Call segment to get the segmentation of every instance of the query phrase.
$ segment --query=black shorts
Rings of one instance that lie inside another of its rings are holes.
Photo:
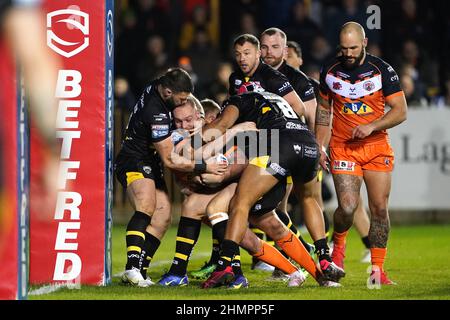
[[[251,159],[249,163],[265,169],[276,178],[280,180],[285,180],[288,176],[292,176],[293,180],[297,180],[306,183],[310,181],[316,177],[319,166],[320,153],[316,141],[305,142],[302,138],[294,134],[281,132],[279,134],[279,141],[268,139],[268,146],[265,154],[260,153],[258,157]]]
[[[154,180],[156,189],[167,191],[166,184],[164,178],[164,174],[162,162],[158,154],[155,152],[150,159],[138,159],[132,156],[126,156],[119,154],[115,160],[114,169],[117,179],[125,189],[132,182],[138,179],[145,178]]]
[[[286,179],[280,181],[268,192],[254,204],[249,213],[251,215],[257,215],[261,216],[277,208],[279,204],[282,200],[285,195],[286,191]]]

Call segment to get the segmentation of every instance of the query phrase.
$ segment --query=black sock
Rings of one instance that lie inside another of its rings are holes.
[[[312,251],[311,250],[311,247],[303,238],[298,230],[292,222],[288,214],[283,211],[277,209],[276,212],[277,215],[280,220],[296,235],[308,252]]]
[[[239,251],[238,254],[233,257],[232,264],[233,272],[235,276],[242,275],[243,275],[243,273],[241,267],[241,259]],[[239,250],[239,248],[237,249]]]
[[[332,260],[329,253],[329,249],[326,238],[324,238],[314,242],[314,244],[316,248],[316,253],[318,256],[320,261],[324,259],[330,262],[332,261]]]
[[[214,236],[214,232],[213,231],[212,244],[212,250],[210,259],[208,263],[208,265],[218,264],[217,263],[217,262],[220,256],[219,254],[220,252],[220,243],[218,239]]]
[[[145,237],[146,235],[145,241],[142,248],[140,261],[140,265],[141,273],[144,279],[148,278],[147,277],[147,271],[149,267],[151,261],[160,244],[160,240],[151,234],[147,232],[145,232]]]
[[[223,271],[226,267],[230,266],[234,256],[239,254],[239,245],[233,241],[225,239],[222,243],[221,248],[220,258],[218,262],[218,266],[216,270],[217,271]]]
[[[127,259],[126,270],[130,270],[132,268],[139,268],[139,265],[142,248],[145,241],[145,231],[151,220],[150,216],[142,212],[136,211],[127,226],[126,237],[127,255]]]
[[[176,253],[174,258],[169,272],[176,275],[180,276],[184,276],[186,274],[188,262],[193,248],[198,239],[200,233],[201,225],[201,220],[194,219],[185,217],[181,217],[179,222],[176,243]]]
[[[366,248],[366,249],[370,249],[370,244],[369,237],[367,236],[363,237],[361,239]]]
[[[213,251],[210,259],[209,264],[217,264],[219,260],[220,256],[220,246],[224,239],[226,228],[228,220],[225,220],[215,224],[212,226],[213,242]],[[214,240],[217,240],[217,244],[214,243]]]

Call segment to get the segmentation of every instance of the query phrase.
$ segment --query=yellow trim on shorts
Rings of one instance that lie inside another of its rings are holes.
[[[134,251],[136,251],[140,253],[142,249],[140,247],[136,246],[130,246],[128,247],[127,248],[127,252]]]
[[[219,241],[217,239],[213,239],[213,244],[219,244]]]
[[[127,186],[128,186],[133,182],[137,180],[142,179],[144,178],[143,174],[139,172],[128,172],[126,173],[127,179]]]
[[[241,260],[241,256],[239,255],[235,255],[233,259],[234,260]]]
[[[268,164],[269,158],[269,156],[265,155],[267,156],[262,156],[253,158],[249,163],[250,164],[254,165],[261,168],[266,169]]]
[[[320,182],[323,180],[323,171],[321,168],[318,170],[317,177],[317,181]]]
[[[260,229],[256,228],[252,228],[250,229],[253,233],[258,234],[265,234],[265,232]]]
[[[176,241],[178,241],[190,244],[194,244],[195,241],[191,239],[183,237],[181,237],[177,236],[176,239]]]
[[[292,176],[287,176],[286,181],[287,184],[293,184],[293,181]]]
[[[145,241],[145,237],[144,233],[137,231],[127,231],[126,234],[126,236],[131,235],[139,236],[143,238]]]
[[[231,258],[225,256],[221,256],[220,258],[230,262],[231,260]]]
[[[176,253],[175,256],[175,258],[177,258],[181,259],[185,261],[188,259],[188,256],[180,253]]]
[[[266,114],[265,113],[271,110],[271,108],[269,107],[263,107],[262,110],[262,114]]]

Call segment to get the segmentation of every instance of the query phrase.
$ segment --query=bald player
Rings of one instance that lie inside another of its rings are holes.
[[[391,66],[379,58],[366,53],[367,40],[363,27],[356,22],[348,22],[340,29],[340,46],[341,54],[322,69],[320,80],[320,93],[316,125],[316,137],[321,151],[320,164],[326,170],[330,164],[338,200],[338,207],[334,214],[334,247],[332,258],[337,265],[343,265],[346,235],[353,222],[354,214],[359,202],[360,188],[363,180],[366,184],[371,214],[369,236],[372,268],[369,283],[388,285],[395,284],[388,277],[383,267],[387,251],[387,244],[390,227],[388,211],[388,202],[391,185],[391,179],[394,162],[394,154],[388,139],[387,129],[394,127],[406,120],[407,106],[404,94],[400,87],[399,77]],[[327,137],[331,129],[330,158],[325,154]],[[331,106],[333,106],[333,120],[330,127]],[[389,105],[390,109],[385,113],[385,106]]]

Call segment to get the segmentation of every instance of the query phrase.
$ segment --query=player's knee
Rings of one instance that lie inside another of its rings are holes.
[[[388,210],[386,206],[382,205],[372,205],[371,208],[371,215],[373,215],[375,216],[379,219],[384,219],[382,220],[388,219]]]
[[[151,216],[152,216],[155,210],[155,205],[153,201],[149,201],[144,200],[140,201],[137,201],[135,202],[136,210],[142,212],[143,212]]]
[[[354,213],[355,212],[358,205],[358,202],[356,201],[352,201],[346,200],[348,201],[342,201],[339,206],[339,212],[343,215],[347,217],[353,217]]]

